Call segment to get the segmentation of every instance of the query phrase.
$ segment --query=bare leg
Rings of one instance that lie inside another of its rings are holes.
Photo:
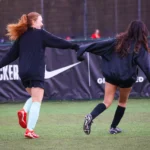
[[[110,133],[113,134],[120,133],[121,131],[121,129],[117,128],[116,128],[120,122],[124,114],[128,98],[131,91],[131,88],[120,88],[120,94],[118,102],[118,106],[115,113],[114,118],[111,125]]]
[[[107,109],[112,103],[114,99],[115,93],[117,89],[117,86],[109,83],[107,81],[105,84],[105,92],[103,104],[104,103],[106,107]]]
[[[93,118],[94,119],[100,114],[104,111],[111,105],[114,98],[115,93],[117,88],[118,87],[107,82],[105,84],[105,94],[103,103],[98,104],[93,110],[90,114],[86,115],[85,118],[83,126],[83,131],[87,134],[89,135],[91,131],[91,126]]]

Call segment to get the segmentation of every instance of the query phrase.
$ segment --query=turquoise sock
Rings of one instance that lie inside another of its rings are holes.
[[[28,122],[27,127],[29,130],[33,130],[34,129],[38,119],[40,110],[41,103],[39,102],[32,102],[32,103],[29,113]]]
[[[27,99],[26,103],[24,105],[23,109],[24,109],[26,113],[28,113],[32,104],[32,98],[30,97],[31,98]]]

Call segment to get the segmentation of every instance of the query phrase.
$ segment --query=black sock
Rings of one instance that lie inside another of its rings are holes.
[[[99,104],[95,107],[91,113],[92,117],[92,119],[96,118],[97,116],[103,112],[106,108],[106,107],[104,103],[101,103]]]
[[[125,111],[125,107],[122,107],[118,105],[118,106],[115,113],[113,121],[111,125],[111,127],[116,128],[120,122],[120,120],[121,120],[123,116]]]

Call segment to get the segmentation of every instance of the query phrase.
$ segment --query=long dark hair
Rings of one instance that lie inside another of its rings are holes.
[[[150,50],[148,46],[148,30],[145,24],[141,21],[135,20],[137,21],[132,21],[129,25],[126,31],[117,35],[116,52],[118,52],[122,57],[127,55],[129,51],[132,41],[136,42],[135,43],[134,52],[138,53],[140,49],[142,45],[143,45],[145,49],[149,52],[150,52]]]
[[[31,12],[28,14],[23,14],[17,23],[8,24],[6,30],[7,28],[7,33],[8,31],[7,36],[8,36],[10,40],[15,40],[21,36],[28,28],[28,27],[32,26],[32,21],[36,21],[38,17],[39,15],[40,17],[40,14],[36,12]]]

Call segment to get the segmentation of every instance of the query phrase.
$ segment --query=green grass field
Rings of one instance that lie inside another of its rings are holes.
[[[18,124],[16,113],[21,107],[22,109],[23,104],[0,104],[0,150],[150,150],[150,100],[146,99],[142,100],[143,99],[137,100],[130,99],[124,117],[121,122],[119,126],[123,131],[122,133],[115,135],[109,135],[108,130],[110,125],[117,106],[117,101],[114,101],[111,107],[98,117],[94,121],[92,127],[92,131],[90,135],[85,135],[82,129],[84,116],[92,110],[100,101],[89,101],[75,102],[71,101],[59,102],[45,102],[42,104],[40,116],[38,123],[35,129],[36,133],[40,135],[40,139],[27,139],[23,137],[24,131]]]

